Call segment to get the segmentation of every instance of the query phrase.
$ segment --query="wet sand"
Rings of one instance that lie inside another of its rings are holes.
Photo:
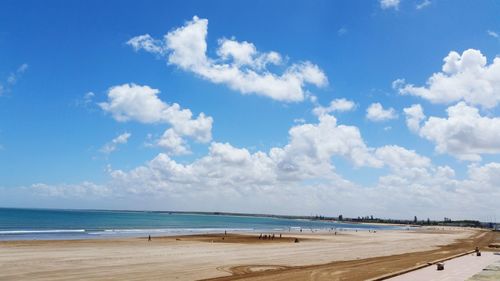
[[[364,280],[470,250],[476,246],[485,247],[496,239],[498,234],[468,229],[426,229],[413,230],[366,232],[342,231],[335,235],[331,232],[315,233],[285,233],[281,240],[277,234],[274,240],[266,240],[258,239],[258,234],[235,235],[231,234],[184,236],[155,238],[150,242],[145,238],[63,241],[16,241],[0,242],[0,280],[198,280],[202,279],[219,280]],[[296,237],[300,243],[294,243]]]

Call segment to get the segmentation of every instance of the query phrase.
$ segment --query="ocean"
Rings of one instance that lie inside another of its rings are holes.
[[[357,224],[311,220],[248,216],[220,215],[179,213],[136,211],[71,210],[39,209],[26,209],[0,208],[0,240],[47,240],[70,239],[90,239],[109,238],[177,235],[230,232],[286,232],[291,230],[296,231],[302,229],[306,231],[322,229],[351,230],[374,230],[397,229],[397,226]]]

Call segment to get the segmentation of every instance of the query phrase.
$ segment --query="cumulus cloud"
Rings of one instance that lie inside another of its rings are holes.
[[[425,115],[422,108],[420,104],[415,104],[411,106],[402,110],[404,111],[406,118],[406,123],[409,129],[413,132],[417,132],[419,131],[421,122],[425,119]]]
[[[442,153],[448,153],[462,160],[478,161],[481,160],[481,154],[496,154],[500,153],[500,124],[500,118],[496,117],[493,118],[481,116],[478,109],[468,105],[463,101],[447,109],[448,118],[444,118],[431,116],[420,126],[420,122],[425,118],[420,107],[414,106],[405,110],[407,117],[407,123],[412,130],[416,132],[422,137],[427,139],[435,143],[437,152]]]
[[[427,168],[431,166],[431,160],[428,158],[420,155],[414,151],[395,145],[388,145],[376,149],[375,156],[383,162],[387,166],[394,170],[406,169],[419,168]]]
[[[267,152],[259,151],[252,153],[245,148],[238,148],[228,143],[212,142],[209,147],[209,154],[189,164],[181,164],[172,159],[166,154],[161,153],[147,164],[128,172],[117,170],[112,173],[113,177],[121,182],[128,182],[138,178],[143,181],[145,177],[151,177],[155,184],[148,185],[153,189],[169,184],[183,182],[196,183],[213,186],[236,185],[284,185],[291,182],[300,182],[304,180],[338,179],[331,161],[336,157],[341,157],[347,160],[357,167],[380,167],[384,165],[383,158],[375,155],[375,150],[366,145],[357,127],[337,124],[336,117],[327,114],[318,117],[318,122],[295,125],[289,129],[289,142],[285,146],[272,148]]]
[[[379,0],[380,7],[383,9],[393,9],[398,10],[399,8],[400,0]]]
[[[341,125],[337,124],[337,119],[333,116],[325,114],[319,117],[319,123],[315,124],[305,124],[292,127],[289,131],[289,144],[282,148],[275,148],[270,151],[273,155],[282,157],[280,164],[281,167],[289,171],[296,171],[300,164],[309,163],[321,164],[321,166],[315,167],[311,167],[307,173],[312,173],[315,171],[321,172],[321,168],[330,167],[330,161],[333,156],[341,156],[347,159],[356,166],[365,166],[378,167],[382,165],[372,154],[372,149],[367,146],[364,141],[358,128],[354,126]]]
[[[492,108],[498,105],[500,98],[500,58],[495,58],[491,64],[487,64],[487,59],[479,50],[469,49],[460,54],[454,51],[450,52],[444,59],[444,63],[441,72],[434,73],[427,81],[426,86],[417,87],[412,84],[406,84],[404,80],[400,79],[396,80],[393,86],[402,94],[418,96],[435,103],[447,104],[463,100],[474,105],[479,105],[485,108]]]
[[[331,167],[330,161],[333,156],[338,156],[346,158],[357,166],[378,166],[383,165],[371,154],[371,149],[366,146],[357,127],[352,126],[338,125],[336,118],[325,113],[318,117],[318,124],[303,124],[292,127],[289,132],[290,141],[288,145],[271,149],[267,157],[274,161],[276,168],[289,176],[310,175],[317,175],[323,171],[328,172]],[[190,152],[182,136],[190,136],[201,142],[206,142],[211,139],[210,128],[211,130],[212,119],[201,114],[196,119],[192,119],[192,113],[186,109],[181,110],[177,104],[169,105],[161,101],[156,95],[160,92],[147,86],[140,86],[132,84],[126,84],[113,87],[108,91],[108,101],[100,104],[101,108],[112,115],[118,121],[123,122],[133,120],[145,123],[151,123],[166,122],[171,124],[172,128],[167,129],[157,142],[158,145],[165,148],[173,154],[185,154]],[[332,110],[346,110],[353,105],[348,100],[336,100],[330,106]],[[212,143],[211,147],[219,148]]]
[[[188,145],[184,139],[173,129],[169,127],[157,141],[157,145],[165,149],[174,155],[181,155],[190,154],[191,152]]]
[[[218,41],[217,58],[208,58],[207,53],[207,45],[206,38],[208,31],[208,20],[195,17],[183,26],[176,29],[166,34],[162,40],[155,39],[147,34],[134,37],[126,43],[136,50],[143,50],[162,57],[166,57],[168,63],[195,74],[211,82],[224,85],[243,94],[255,94],[286,102],[296,102],[304,100],[307,93],[305,87],[309,84],[321,87],[327,85],[328,81],[323,71],[316,65],[308,61],[295,63],[286,68],[282,74],[273,73],[266,66],[282,64],[282,56],[276,52],[259,52],[254,44],[246,41],[240,42],[233,39],[222,38]]]
[[[313,109],[313,113],[318,116],[329,113],[336,112],[344,112],[353,110],[356,108],[356,104],[352,101],[344,98],[339,98],[341,99],[336,99],[331,101],[329,105],[330,106],[325,107],[321,106],[317,106]]]
[[[283,201],[300,204],[289,210],[294,213],[312,207],[317,208],[320,203],[322,194],[345,194],[356,191],[351,189],[356,186],[338,175],[332,163],[332,157],[343,157],[357,166],[380,167],[384,165],[381,159],[389,159],[390,148],[379,150],[380,160],[374,150],[366,146],[357,128],[338,124],[335,118],[329,115],[322,115],[316,124],[305,124],[293,126],[289,131],[289,142],[285,146],[272,148],[267,152],[261,151],[251,152],[245,148],[238,148],[228,143],[212,142],[207,155],[186,164],[182,164],[172,159],[166,154],[161,153],[144,165],[128,171],[118,170],[111,170],[112,185],[121,187],[133,194],[161,194],[167,197],[174,197],[178,200],[199,200],[203,199],[202,207],[212,202],[224,202],[223,206],[242,211],[251,211],[243,209],[248,206],[258,207],[271,211],[270,207],[284,205],[279,203]],[[402,151],[395,151],[396,155]]]
[[[331,162],[333,157],[342,157],[348,160],[356,166],[380,167],[385,164],[373,154],[374,150],[366,146],[357,128],[352,126],[338,125],[336,119],[329,115],[319,116],[319,122],[315,124],[305,124],[293,126],[289,132],[289,143],[282,147],[274,147],[267,152],[259,151],[252,153],[245,148],[238,148],[228,143],[212,142],[207,155],[187,164],[178,163],[165,154],[160,154],[146,165],[129,171],[114,170],[110,175],[123,187],[127,182],[134,192],[138,192],[136,186],[145,187],[151,192],[155,192],[159,189],[168,192],[182,188],[179,184],[192,186],[200,189],[210,187],[220,189],[228,188],[264,190],[263,189],[291,184],[298,184],[306,180],[341,180]],[[135,181],[147,182],[141,184]]]
[[[112,87],[108,91],[107,96],[108,100],[98,104],[104,111],[110,113],[114,119],[120,122],[135,121],[143,123],[165,123],[169,124],[173,127],[168,129],[157,143],[161,146],[167,148],[176,154],[183,153],[188,149],[184,141],[180,141],[179,138],[186,136],[191,138],[198,142],[205,143],[209,142],[212,137],[211,133],[213,118],[201,112],[195,119],[190,109],[181,109],[180,105],[176,103],[170,104],[164,102],[158,98],[159,90],[146,86],[142,86],[134,84],[124,84]],[[178,147],[173,147],[174,144],[178,144]]]
[[[127,132],[122,134],[121,134],[107,143],[102,147],[100,151],[105,154],[109,154],[115,151],[118,147],[118,145],[122,144],[126,144],[131,135],[131,134]]]
[[[366,118],[372,121],[378,122],[385,121],[398,118],[398,116],[394,108],[392,108],[384,109],[382,105],[379,103],[373,103],[367,108],[366,113]]]
[[[488,186],[494,186],[500,184],[500,163],[491,162],[486,164],[482,166],[475,164],[468,166],[468,173],[469,177],[472,181],[484,184]]]

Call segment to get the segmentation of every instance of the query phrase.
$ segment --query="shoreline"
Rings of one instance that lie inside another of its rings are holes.
[[[374,225],[371,229],[367,223],[362,227],[358,227],[354,224],[345,224],[340,223],[335,225],[328,225],[328,227],[306,227],[292,226],[288,227],[263,229],[241,228],[162,228],[154,229],[132,228],[122,229],[118,228],[114,229],[89,230],[85,229],[48,230],[44,229],[40,230],[18,230],[0,231],[0,243],[3,241],[32,241],[50,240],[54,241],[75,240],[98,240],[136,238],[151,236],[152,237],[170,237],[192,235],[213,235],[226,232],[236,234],[248,234],[252,235],[262,233],[271,233],[287,235],[315,233],[320,234],[346,233],[351,232],[370,232],[394,230],[407,231],[412,230],[412,228],[405,228],[394,225],[387,225],[387,227],[379,225]]]

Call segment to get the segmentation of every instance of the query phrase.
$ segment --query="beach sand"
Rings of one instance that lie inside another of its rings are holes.
[[[154,238],[150,243],[144,238],[109,239],[103,240],[43,241],[10,241],[0,242],[0,280],[198,280],[202,279],[227,280],[364,280],[470,250],[477,246],[484,247],[498,239],[498,233],[461,228],[450,229],[423,228],[415,230],[397,230],[370,232],[341,231],[336,235],[330,232],[302,233],[284,233],[281,240],[278,234],[274,240],[258,240],[258,234],[234,235],[203,235]],[[294,243],[295,238],[299,239],[300,243]]]

